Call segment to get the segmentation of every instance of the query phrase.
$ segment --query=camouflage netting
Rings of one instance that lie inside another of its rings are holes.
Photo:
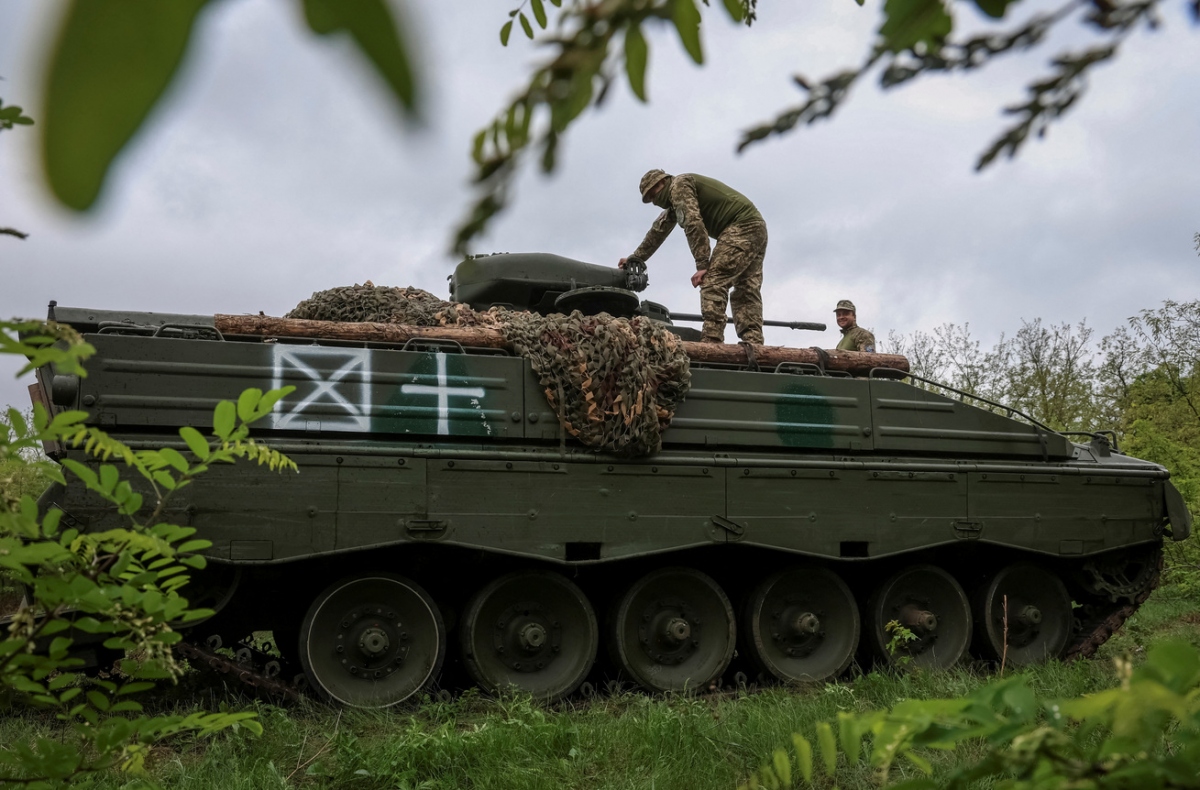
[[[349,322],[367,321],[425,326],[488,326],[500,330],[518,353],[528,359],[565,431],[590,447],[629,457],[652,454],[661,448],[661,437],[691,384],[689,362],[678,337],[659,323],[638,316],[627,320],[606,315],[586,316],[577,311],[568,316],[519,312],[496,308],[481,313],[465,305],[444,301],[421,289],[378,287],[370,283],[316,292],[284,317]]]
[[[372,322],[404,324],[418,326],[456,326],[493,325],[485,316],[465,305],[444,301],[421,289],[410,287],[403,288],[376,286],[369,281],[362,285],[340,287],[314,293],[284,316],[287,318],[348,322]]]

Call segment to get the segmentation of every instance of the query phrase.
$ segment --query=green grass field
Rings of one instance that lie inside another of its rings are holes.
[[[657,697],[629,694],[589,702],[578,701],[546,709],[519,698],[493,700],[469,693],[456,700],[383,713],[332,709],[316,703],[277,707],[190,682],[154,704],[160,711],[245,706],[258,711],[266,732],[260,737],[229,731],[209,740],[179,739],[157,747],[149,763],[152,780],[171,788],[266,788],[307,787],[388,788],[648,788],[688,790],[735,787],[795,730],[810,732],[814,722],[835,717],[839,710],[861,711],[890,706],[901,699],[956,696],[972,691],[994,675],[965,667],[951,672],[859,673],[845,682],[794,689],[774,688],[746,695],[707,698]],[[1073,697],[1113,685],[1112,656],[1128,654],[1137,659],[1149,645],[1167,639],[1185,639],[1200,647],[1200,603],[1167,589],[1156,594],[1092,661],[1042,666],[1029,673],[1034,687],[1045,697]],[[0,725],[0,739],[8,743],[37,731],[57,735],[62,727],[48,716],[10,711]],[[841,788],[873,788],[870,770],[844,768],[836,780]],[[82,786],[110,788],[130,787],[131,776],[111,774],[89,778]],[[962,751],[942,759],[964,759]]]

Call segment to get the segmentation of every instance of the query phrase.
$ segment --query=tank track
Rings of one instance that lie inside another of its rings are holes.
[[[299,674],[289,682],[279,674],[280,663],[249,645],[241,644],[238,648],[238,659],[232,659],[216,652],[214,648],[183,641],[175,646],[176,653],[186,659],[193,665],[217,674],[228,676],[244,685],[255,693],[275,699],[297,701],[304,696],[307,684]]]
[[[1164,562],[1164,552],[1161,544],[1155,549],[1155,556],[1151,563],[1152,570],[1148,577],[1132,595],[1132,601],[1123,605],[1116,605],[1105,612],[1097,612],[1082,622],[1082,634],[1069,647],[1064,657],[1064,661],[1090,658],[1133,615],[1159,585]]]
[[[283,675],[281,662],[251,643],[243,641],[235,645],[235,659],[219,653],[220,643],[201,645],[186,640],[176,645],[176,652],[194,665],[243,684],[253,693],[277,700],[298,701],[308,695],[308,683],[303,673],[295,674],[290,680]],[[1078,634],[1065,653],[1063,660],[1068,662],[1092,657],[1124,624],[1159,586],[1164,562],[1163,547],[1158,545],[1149,564],[1149,572],[1132,588],[1119,590],[1110,596],[1116,601],[1098,601],[1099,595],[1084,610],[1085,614],[1078,619]],[[712,687],[700,695],[707,697],[726,697],[756,691],[759,685],[738,671],[731,686]],[[598,688],[586,681],[577,694],[587,699],[625,691],[630,684],[610,681]],[[437,691],[437,699],[448,700],[449,691]]]

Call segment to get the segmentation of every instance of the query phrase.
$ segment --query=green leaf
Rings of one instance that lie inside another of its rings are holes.
[[[236,408],[232,402],[228,401],[222,401],[214,408],[213,427],[213,431],[216,436],[223,440],[228,440],[236,425]]]
[[[928,760],[921,756],[910,750],[904,750],[902,755],[920,770],[927,775],[932,775],[933,771],[933,766]]]
[[[631,23],[626,32],[624,46],[626,71],[631,89],[641,101],[646,102],[645,75],[648,58],[648,49],[646,41],[638,25]]]
[[[237,410],[238,418],[243,422],[251,422],[254,416],[256,407],[262,396],[262,390],[255,388],[248,388],[241,393],[237,402]]]
[[[257,420],[273,411],[276,403],[289,395],[297,389],[294,385],[288,385],[281,388],[268,391],[264,393],[255,411],[253,420]]]
[[[861,751],[861,735],[856,725],[854,717],[850,715],[839,713],[839,737],[842,748],[847,757],[847,761],[851,766],[858,762]]]
[[[73,459],[65,458],[60,462],[77,477],[90,489],[95,490],[99,488],[99,479],[94,471]]]
[[[56,197],[66,206],[81,211],[93,206],[114,159],[140,128],[173,79],[187,48],[196,17],[209,0],[74,0],[66,12],[51,59],[45,95],[45,117],[43,125],[43,156],[47,179]]]
[[[695,63],[699,64],[703,63],[703,55],[700,37],[700,30],[701,16],[693,0],[674,0],[672,7],[672,19],[684,47]]]
[[[812,783],[813,767],[813,757],[811,744],[808,740],[798,733],[792,735],[792,738],[794,747],[796,751],[796,759],[797,765],[803,778],[806,783]]]
[[[159,455],[167,464],[181,473],[187,473],[189,464],[178,451],[168,447],[165,447],[159,450]]]
[[[89,690],[86,695],[90,703],[96,708],[103,711],[108,709],[110,705],[108,698],[99,691]]]
[[[102,464],[99,469],[100,487],[104,494],[111,494],[119,481],[119,471],[113,466],[109,464]]]
[[[500,33],[500,39],[503,46],[507,46],[511,33],[513,25],[513,21],[511,19],[502,26]]]
[[[819,722],[816,726],[818,743],[826,774],[832,777],[836,771],[837,759],[837,750],[836,743],[832,728],[828,722]]]
[[[141,509],[143,502],[143,497],[140,493],[134,492],[120,505],[119,512],[124,515],[134,515]]]
[[[531,25],[527,17],[524,13],[519,13],[519,20],[523,30],[529,39],[534,39],[534,33]]]
[[[897,53],[909,49],[920,43],[924,43],[932,50],[937,50],[953,28],[953,21],[942,0],[886,0],[884,8],[885,19],[879,31],[883,46],[889,51]]]
[[[544,30],[547,26],[548,21],[542,0],[530,0],[532,10],[534,14],[535,18],[539,25]]]
[[[788,754],[782,749],[777,749],[773,752],[772,759],[772,766],[776,775],[784,787],[790,787],[792,783],[792,778],[791,763]]]
[[[207,460],[210,452],[208,440],[203,435],[192,426],[188,425],[179,429],[179,435],[187,444],[187,449],[191,450],[193,455],[202,461]]]
[[[1017,0],[974,0],[975,4],[984,14],[995,19],[1003,18],[1006,12],[1008,6]]]
[[[416,72],[404,37],[405,25],[399,15],[394,19],[388,3],[383,0],[303,0],[305,15],[310,28],[320,36],[342,31],[347,32],[387,84],[404,109],[415,115],[418,101]]]
[[[42,525],[43,533],[48,536],[52,537],[56,534],[64,512],[56,508],[52,508],[47,513],[43,520]]]
[[[24,436],[28,431],[28,427],[20,411],[14,408],[9,408],[7,414],[9,422],[18,438]]]
[[[119,695],[127,695],[149,690],[154,688],[156,684],[149,682],[141,681],[143,682],[133,682],[125,684],[116,692]]]
[[[732,20],[736,22],[744,22],[746,10],[742,0],[724,0],[723,4]],[[860,6],[864,0],[858,0]]]

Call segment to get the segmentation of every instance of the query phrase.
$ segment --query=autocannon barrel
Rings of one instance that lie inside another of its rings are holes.
[[[769,320],[765,320],[761,323],[765,326],[771,326],[784,327],[796,330],[824,331],[828,328],[826,324],[817,322],[792,322]],[[673,321],[700,322],[704,320],[703,316],[698,314],[682,313],[671,312],[670,317]],[[732,318],[728,317],[725,319],[732,323]]]

